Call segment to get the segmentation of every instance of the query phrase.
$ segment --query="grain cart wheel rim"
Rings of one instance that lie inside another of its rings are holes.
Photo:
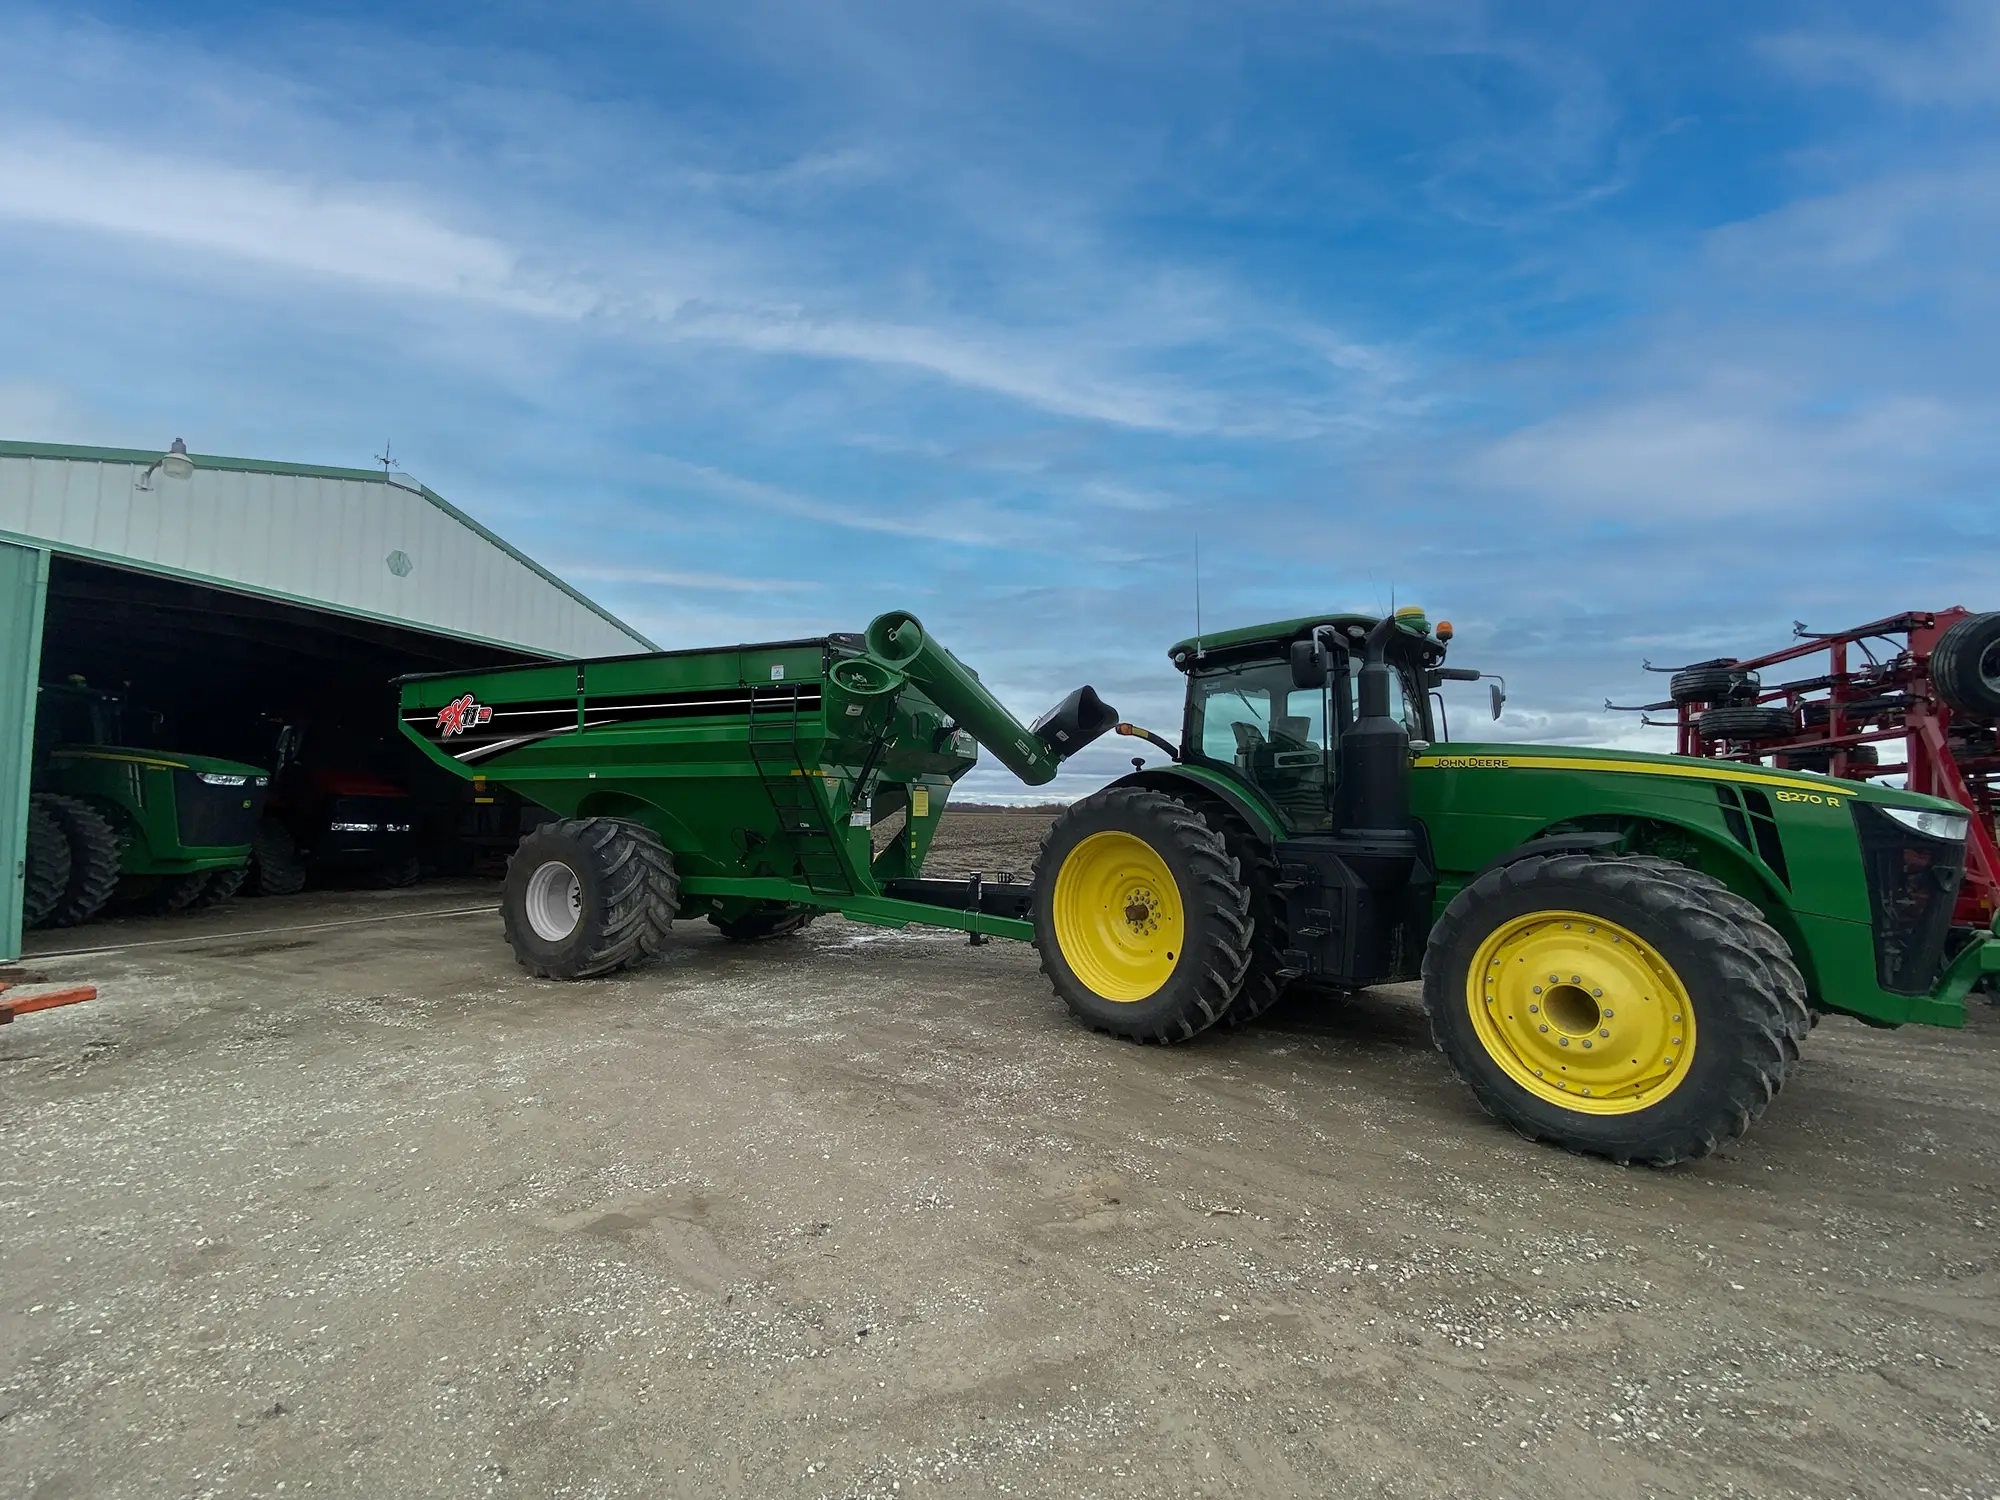
[[[524,898],[524,914],[536,935],[546,942],[561,942],[575,932],[582,919],[582,886],[574,870],[561,860],[543,862],[530,877]]]
[[[1152,996],[1171,978],[1185,941],[1184,909],[1177,883],[1164,858],[1145,840],[1123,831],[1103,831],[1079,841],[1059,870],[1053,895],[1052,914],[1062,953],[1080,979],[1105,1000],[1129,1004]]]
[[[1478,1039],[1496,1063],[1520,1086],[1549,1103],[1584,1114],[1615,1115],[1650,1108],[1669,1096],[1686,1076],[1696,1047],[1695,1013],[1685,985],[1670,963],[1630,930],[1604,918],[1571,910],[1530,913],[1498,926],[1479,947],[1467,975],[1467,1004]]]

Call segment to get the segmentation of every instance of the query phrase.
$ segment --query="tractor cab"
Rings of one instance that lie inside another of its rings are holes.
[[[1360,716],[1360,668],[1366,656],[1364,641],[1379,621],[1362,615],[1326,615],[1238,629],[1176,645],[1170,656],[1188,678],[1181,753],[1185,764],[1209,766],[1258,789],[1294,834],[1325,833],[1353,823],[1355,809],[1344,806],[1340,747]],[[1399,610],[1384,652],[1389,717],[1400,724],[1410,743],[1423,744],[1438,739],[1429,688],[1445,654],[1444,640],[1433,636],[1420,610]]]

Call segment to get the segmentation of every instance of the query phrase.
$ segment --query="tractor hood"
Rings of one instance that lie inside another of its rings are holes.
[[[1622,750],[1508,743],[1475,744],[1453,743],[1427,747],[1416,754],[1414,765],[1417,770],[1555,770],[1607,774],[1633,774],[1707,782],[1762,785],[1821,796],[1832,794],[1868,804],[1965,815],[1965,808],[1947,800],[1870,783],[1844,780],[1803,771],[1778,770],[1730,761]]]
[[[268,772],[262,769],[218,758],[180,752],[113,746],[61,746],[52,752],[54,756],[67,759],[124,762],[161,770],[188,770],[198,775],[244,778],[245,784],[262,785],[268,781]]]

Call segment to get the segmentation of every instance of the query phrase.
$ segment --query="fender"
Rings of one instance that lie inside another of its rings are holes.
[[[1266,844],[1273,845],[1288,837],[1275,813],[1229,777],[1203,767],[1176,764],[1133,772],[1108,785],[1145,787],[1184,797],[1191,791],[1198,796],[1222,802],[1234,812],[1253,835]]]

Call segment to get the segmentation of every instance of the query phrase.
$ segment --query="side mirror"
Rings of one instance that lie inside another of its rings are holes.
[[[1503,707],[1506,701],[1506,695],[1503,685],[1496,681],[1489,684],[1491,707],[1491,717],[1496,721],[1500,719]]]
[[[1292,642],[1289,657],[1291,677],[1295,688],[1308,689],[1323,687],[1327,678],[1327,666],[1326,653],[1316,638]]]

